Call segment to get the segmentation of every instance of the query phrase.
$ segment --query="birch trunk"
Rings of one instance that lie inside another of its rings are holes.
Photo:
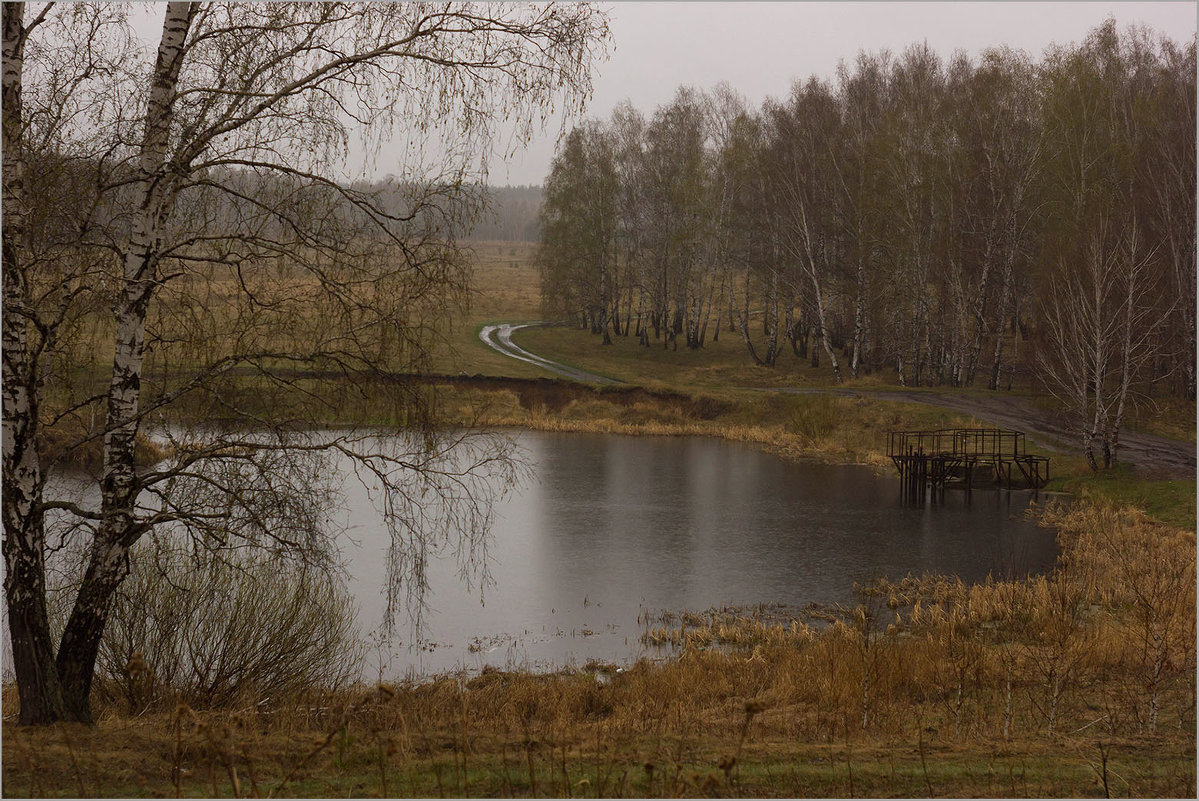
[[[127,553],[145,530],[136,523],[135,504],[139,489],[134,462],[134,448],[139,425],[139,407],[147,314],[156,284],[162,225],[173,198],[165,165],[177,82],[183,58],[185,40],[197,7],[188,3],[170,3],[167,7],[147,108],[145,132],[140,152],[138,184],[139,212],[133,222],[129,247],[123,266],[123,280],[115,311],[117,327],[106,427],[101,512],[102,516],[78,596],[62,638],[57,661],[67,715],[74,720],[91,723],[89,696],[99,646],[109,612],[111,597],[128,570]]]
[[[609,331],[609,312],[610,306],[607,262],[607,252],[600,254],[600,317],[597,325],[601,329],[603,345],[611,345],[612,341]]]
[[[1005,331],[1008,327],[1012,287],[1013,267],[1010,253],[1004,261],[1002,286],[998,303],[998,312],[996,317],[995,336],[995,342],[988,388],[993,391],[999,389],[1001,370],[1002,366]]]
[[[837,383],[842,383],[842,378],[839,363],[833,350],[829,336],[826,315],[823,289],[820,274],[820,266],[817,261],[815,235],[810,228],[805,207],[801,204],[798,209],[799,214],[797,232],[801,241],[801,251],[799,255],[812,287],[815,313],[819,339],[832,367]]]
[[[863,344],[865,323],[864,316],[865,274],[863,260],[859,254],[856,261],[855,280],[854,323],[852,342],[852,354],[850,364],[850,371],[853,378],[858,378]]]
[[[715,343],[719,341],[720,328],[723,317],[724,302],[726,291],[726,282],[728,278],[727,266],[721,268],[719,279],[719,286],[716,299],[715,321],[712,341]]]
[[[778,352],[779,319],[780,309],[780,285],[778,270],[772,268],[769,295],[763,312],[764,318],[764,331],[766,338],[766,345],[764,363],[772,368],[776,364]]]
[[[965,385],[969,386],[973,384],[983,344],[986,318],[986,303],[992,264],[994,257],[993,236],[988,235],[985,241],[980,274],[972,309],[973,315],[972,337],[967,356],[964,379]],[[1002,337],[999,332],[996,337]]]
[[[735,283],[730,280],[730,319],[736,317],[741,335],[748,352],[754,363],[759,366],[763,366],[764,362],[758,355],[752,341],[751,335],[749,331],[750,281],[750,272],[747,268],[745,275],[745,284],[744,303],[742,307],[738,308],[735,292]]]
[[[842,382],[842,377],[838,361],[832,347],[826,322],[825,307],[821,285],[814,270],[811,273],[817,317],[821,341],[824,350],[832,367],[837,384]]]
[[[3,4],[3,70],[2,74],[3,130],[3,298],[2,335],[3,365],[3,508],[5,576],[5,594],[15,674],[20,702],[19,722],[23,725],[53,724],[63,716],[63,700],[54,657],[45,598],[45,534],[41,510],[43,477],[36,445],[38,413],[37,368],[30,356],[26,315],[27,288],[22,251],[25,238],[26,210],[22,145],[22,79],[25,35],[23,3]]]

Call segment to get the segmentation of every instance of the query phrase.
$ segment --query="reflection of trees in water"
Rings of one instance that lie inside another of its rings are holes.
[[[155,523],[151,532],[126,560],[127,579],[117,591],[98,657],[102,677],[128,679],[123,670],[136,651],[158,683],[155,687],[223,697],[245,686],[240,679],[231,687],[228,670],[266,684],[287,672],[279,658],[290,654],[294,676],[315,677],[314,648],[326,654],[325,685],[360,669],[354,627],[355,601],[347,594],[342,550],[356,520],[368,515],[386,543],[381,581],[387,604],[380,628],[388,632],[397,619],[407,616],[419,630],[425,609],[429,566],[447,559],[456,564],[455,577],[474,587],[486,579],[488,538],[496,507],[526,473],[520,450],[508,436],[481,432],[458,432],[425,439],[340,432],[290,432],[286,448],[277,447],[276,435],[169,428],[156,432],[155,439],[171,457],[149,469],[165,475],[174,463],[192,461],[189,470],[170,473],[172,480],[149,484],[138,499],[138,512]],[[94,524],[74,513],[51,511],[45,525],[55,552],[47,562],[51,623],[60,634],[78,591],[79,576],[87,562]],[[78,509],[93,508],[101,497],[95,482],[82,473],[53,475],[47,493]],[[194,454],[235,443],[244,450],[244,458],[197,465]],[[210,648],[221,630],[229,641]],[[263,650],[280,644],[273,659]],[[138,698],[154,688],[137,689]]]
[[[792,464],[748,448],[710,440],[569,437],[559,446],[551,441],[539,456],[545,506],[540,511],[544,546],[555,558],[551,575],[565,593],[584,582],[609,595],[629,593],[676,607],[729,602],[847,600],[853,580],[934,569],[971,579],[1048,567],[1056,554],[1051,534],[1017,518],[1028,496],[976,492],[970,504],[955,495],[937,509],[908,509],[901,506],[894,480],[862,467]]]

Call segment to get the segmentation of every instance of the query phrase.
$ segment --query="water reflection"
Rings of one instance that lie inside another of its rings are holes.
[[[943,505],[918,508],[902,505],[897,480],[887,471],[863,467],[788,463],[747,446],[714,440],[527,433],[520,438],[536,466],[537,480],[501,505],[487,564],[495,583],[482,592],[462,586],[453,557],[438,560],[430,571],[430,611],[422,637],[402,625],[397,640],[378,649],[371,670],[387,675],[508,664],[536,667],[637,657],[640,611],[778,602],[797,605],[851,601],[852,582],[925,571],[955,574],[968,581],[1046,570],[1057,555],[1052,534],[1022,520],[1028,493],[947,493]],[[365,496],[350,498],[350,520],[360,545],[345,549],[366,627],[378,625],[383,615],[382,586],[386,537]]]

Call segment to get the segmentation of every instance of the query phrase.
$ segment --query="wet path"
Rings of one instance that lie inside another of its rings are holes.
[[[512,342],[511,337],[515,331],[543,323],[517,324],[503,323],[483,326],[478,337],[491,348],[509,357],[537,366],[564,377],[585,383],[600,384],[612,384],[623,383],[613,379],[584,371],[531,353]]]

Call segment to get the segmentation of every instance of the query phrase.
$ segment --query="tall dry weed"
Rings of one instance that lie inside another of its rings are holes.
[[[1140,511],[1103,504],[1088,504],[1068,511],[1054,508],[1046,514],[1046,521],[1058,527],[1063,537],[1071,541],[1067,568],[1090,604],[1105,610],[1131,652],[1130,656],[1140,699],[1130,709],[1138,724],[1152,733],[1158,730],[1163,693],[1170,685],[1190,678],[1193,698],[1196,644],[1196,565],[1195,534],[1155,522]]]

